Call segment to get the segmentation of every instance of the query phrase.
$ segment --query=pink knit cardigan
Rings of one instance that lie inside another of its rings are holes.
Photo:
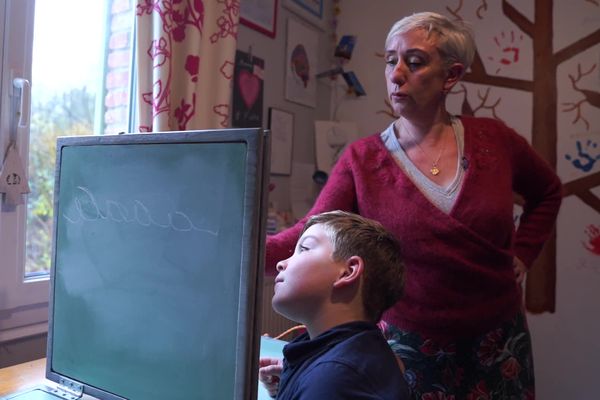
[[[307,217],[317,213],[337,209],[355,212],[380,222],[400,240],[407,273],[405,296],[383,316],[385,321],[400,328],[438,339],[474,336],[494,328],[515,315],[521,305],[521,292],[515,281],[512,260],[515,255],[529,267],[537,256],[554,225],[561,201],[561,184],[555,173],[517,133],[500,122],[485,118],[461,117],[465,133],[464,157],[462,165],[465,170],[464,181],[452,210],[448,215],[432,204],[402,171],[377,134],[361,139],[349,146],[339,160],[310,212],[294,226],[267,239],[266,272],[274,275],[276,262],[290,256]],[[516,231],[513,214],[513,191],[526,200]]]

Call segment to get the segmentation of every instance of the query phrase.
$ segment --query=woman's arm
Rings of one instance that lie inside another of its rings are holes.
[[[276,275],[275,267],[277,262],[287,258],[291,255],[305,223],[309,217],[322,212],[336,210],[355,211],[356,198],[355,185],[352,171],[351,148],[348,148],[342,155],[332,170],[327,182],[321,191],[314,205],[307,215],[291,227],[275,235],[267,236],[266,249],[266,273],[269,275]]]
[[[547,162],[542,159],[523,137],[512,131],[513,166],[513,189],[524,198],[523,210],[516,233],[515,246],[515,255],[529,268],[540,252],[544,243],[548,238],[554,227],[562,199],[562,185],[557,175]]]

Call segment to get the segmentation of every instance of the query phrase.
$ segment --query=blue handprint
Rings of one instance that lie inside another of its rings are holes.
[[[592,152],[598,147],[597,143],[591,140],[587,140],[586,144],[584,149],[580,140],[576,140],[577,153],[578,157],[573,159],[573,158],[570,154],[566,154],[565,158],[571,162],[573,166],[585,172],[589,171],[595,166],[596,161],[600,160],[600,153],[596,154],[595,156],[590,154],[592,150]]]

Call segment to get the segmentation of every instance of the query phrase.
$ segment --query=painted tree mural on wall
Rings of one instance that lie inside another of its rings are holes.
[[[546,0],[535,0],[534,20],[530,21],[507,1],[502,0],[502,13],[519,28],[521,32],[531,39],[533,46],[533,80],[524,80],[498,76],[488,73],[478,53],[470,70],[464,78],[465,82],[515,89],[532,93],[533,102],[532,133],[532,145],[552,166],[557,167],[558,109],[557,71],[559,65],[592,47],[600,43],[600,29],[555,52],[553,48],[553,2]],[[556,252],[556,234],[554,233],[529,275],[527,291],[527,305],[529,310],[534,312],[555,311]],[[574,74],[569,74],[573,89],[582,95],[580,99],[571,103],[563,104],[562,112],[575,112],[573,123],[584,122],[589,130],[589,124],[582,112],[581,104],[586,103],[595,108],[600,108],[600,92],[579,87],[578,82],[584,76],[593,72],[599,66],[594,64],[585,68],[579,65]],[[564,196],[576,196],[600,214],[600,198],[590,191],[600,185],[600,171],[575,180],[563,183]],[[582,144],[579,144],[577,155],[572,157],[572,162],[583,167],[591,167],[596,160],[581,148]],[[511,58],[518,57],[518,48],[507,46],[502,49],[507,56],[504,62],[510,62]],[[461,112],[474,115],[476,110],[465,100]],[[488,4],[483,0],[477,11],[477,17],[482,19]],[[493,103],[487,105],[489,90],[484,96],[479,96],[482,101],[479,107],[494,107]],[[450,13],[459,18],[462,5],[461,1],[456,9],[447,8]],[[592,4],[599,7],[598,1],[586,0]],[[594,145],[588,141],[587,146]]]

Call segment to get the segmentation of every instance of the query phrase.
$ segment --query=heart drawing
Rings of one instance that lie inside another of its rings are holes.
[[[259,96],[260,86],[260,79],[255,75],[246,70],[242,70],[238,76],[238,84],[242,98],[247,108],[247,109],[251,109],[254,104]]]

